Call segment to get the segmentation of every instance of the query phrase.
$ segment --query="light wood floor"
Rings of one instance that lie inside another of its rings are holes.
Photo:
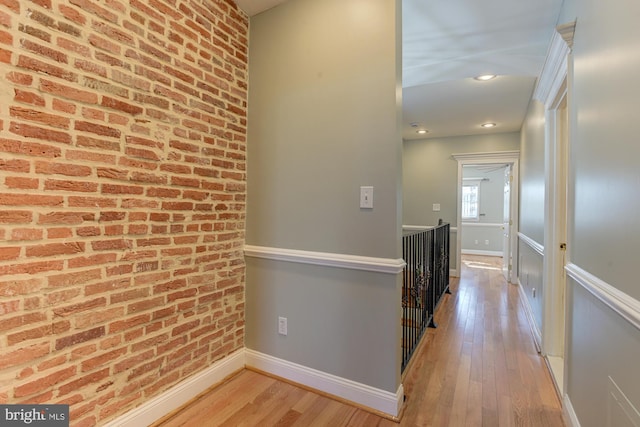
[[[452,294],[445,297],[436,314],[438,328],[428,330],[409,367],[403,382],[407,399],[400,426],[517,426],[548,427],[563,426],[560,404],[543,360],[536,351],[522,307],[519,302],[517,288],[505,282],[500,270],[501,258],[464,256],[461,278],[451,280]],[[244,370],[225,383],[196,399],[186,407],[159,423],[157,427],[196,426],[200,427],[221,426],[375,426],[392,427],[398,424],[365,411],[249,370]]]

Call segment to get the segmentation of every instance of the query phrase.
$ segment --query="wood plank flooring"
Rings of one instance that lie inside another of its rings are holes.
[[[516,426],[549,427],[564,426],[559,401],[544,361],[536,351],[523,309],[518,300],[518,291],[515,285],[507,284],[501,273],[501,258],[464,255],[461,277],[451,281],[452,295],[447,295],[436,312],[437,329],[429,329],[409,366],[403,382],[407,399],[400,426]],[[397,423],[360,409],[256,372],[244,370],[223,384],[202,395],[180,410],[156,424],[157,427],[197,426],[202,427],[225,426],[371,426],[392,427]]]

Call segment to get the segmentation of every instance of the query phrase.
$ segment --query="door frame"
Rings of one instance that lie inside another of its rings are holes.
[[[570,130],[571,78],[572,72],[571,51],[576,21],[557,26],[553,35],[550,48],[533,97],[545,105],[545,213],[543,274],[544,288],[542,331],[542,346],[541,351],[548,363],[558,392],[564,398],[566,391],[567,375],[565,351],[567,337],[568,313],[566,301],[566,282],[565,265],[570,262],[571,247],[561,248],[561,244],[567,244],[570,237],[568,228],[569,190],[569,155],[571,135]],[[564,125],[560,125],[563,103],[566,103],[565,121]],[[559,362],[552,363],[551,358]]]
[[[510,211],[512,222],[509,239],[510,243],[512,267],[509,274],[510,278],[508,282],[517,283],[517,263],[512,261],[518,259],[517,232],[519,228],[518,221],[519,198],[518,194],[519,186],[519,160],[520,150],[510,151],[470,153],[451,154],[458,164],[457,175],[457,210],[456,233],[456,259],[455,274],[459,275],[461,271],[461,250],[462,210],[461,204],[462,194],[463,172],[463,166],[470,165],[507,164],[511,165],[513,178],[511,190],[510,203]]]

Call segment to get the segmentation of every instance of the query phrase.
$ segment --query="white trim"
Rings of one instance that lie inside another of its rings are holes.
[[[574,264],[568,264],[565,268],[568,275],[602,302],[621,316],[638,329],[640,329],[640,301],[623,292]]]
[[[342,254],[317,252],[247,245],[244,248],[245,256],[273,260],[340,268],[391,274],[398,274],[403,271],[405,264],[404,260],[400,259],[379,258]]]
[[[551,42],[545,63],[536,87],[534,91],[533,98],[543,103],[547,109],[551,109],[553,103],[562,86],[567,73],[568,64],[567,59],[570,52],[573,39],[573,33],[575,29],[575,22],[556,27],[553,33]]]
[[[519,158],[520,151],[515,150],[513,151],[502,151],[498,152],[478,153],[458,153],[452,154],[453,158],[459,161],[465,161],[469,164],[496,163],[501,163],[495,160],[505,160],[505,163],[509,163],[509,160],[513,160],[514,157]]]
[[[518,289],[521,302],[533,336],[537,351],[541,353],[542,334],[535,321],[535,317],[529,301],[525,293],[525,290],[518,277]]]
[[[136,427],[149,425],[183,405],[201,393],[233,374],[243,369],[245,365],[245,349],[241,349],[217,362],[208,368],[181,382],[159,395],[147,401],[140,406],[126,413],[105,425],[105,427]]]
[[[314,389],[396,417],[399,415],[404,399],[404,393],[402,383],[395,393],[382,390],[350,380],[297,364],[249,349],[245,349],[246,365],[265,372]]]
[[[518,231],[518,236],[520,240],[540,255],[544,257],[544,246],[522,233]]]
[[[462,226],[465,227],[469,226],[474,227],[492,227],[499,228],[503,227],[503,223],[493,223],[473,222],[462,222]]]
[[[517,268],[518,250],[516,230],[520,228],[518,223],[519,217],[519,162],[520,150],[510,151],[470,153],[463,153],[451,154],[458,164],[457,178],[456,221],[456,231],[462,227],[462,210],[461,201],[462,197],[463,167],[465,165],[508,164],[512,165],[512,171],[513,181],[511,186],[510,203],[510,217],[512,221],[510,228],[509,246],[511,249],[512,268],[509,275],[508,281],[512,283],[516,283],[518,274]],[[461,270],[461,262],[462,232],[456,234],[456,263],[455,268],[459,273]]]
[[[458,271],[455,269],[450,269],[449,271],[450,277],[459,277]]]
[[[545,105],[545,127],[544,155],[545,182],[544,243],[547,249],[543,263],[542,281],[546,285],[543,297],[543,353],[564,358],[565,346],[567,337],[565,332],[566,316],[565,296],[564,292],[566,279],[563,268],[571,254],[562,250],[561,245],[568,242],[567,213],[569,196],[567,189],[569,161],[567,156],[570,138],[570,126],[562,112],[562,103],[571,104],[569,97],[571,49],[575,27],[575,22],[556,27],[553,32],[551,41],[544,65],[532,97]]]
[[[563,417],[566,424],[567,422],[568,427],[581,427],[581,426],[574,409],[571,403],[569,396],[565,394],[563,400],[562,409],[563,407]]]
[[[435,226],[415,225],[403,225],[402,227],[403,231],[426,231],[435,228]]]
[[[504,252],[500,251],[480,250],[468,249],[462,249],[461,252],[462,254],[471,255],[478,255],[489,256],[502,257]]]

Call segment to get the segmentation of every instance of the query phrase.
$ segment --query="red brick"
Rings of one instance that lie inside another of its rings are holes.
[[[64,4],[58,6],[59,11],[61,12],[63,16],[75,23],[81,25],[85,24],[87,19],[75,8],[70,7]]]
[[[35,164],[35,172],[39,174],[56,174],[68,176],[78,176],[85,177],[91,175],[92,171],[90,167],[83,165],[79,165],[67,163],[36,161]]]
[[[100,268],[95,268],[90,270],[75,272],[66,272],[65,274],[51,275],[48,278],[48,286],[56,288],[80,285],[102,278],[102,274]]]
[[[44,92],[64,97],[65,98],[85,103],[97,104],[98,100],[98,95],[94,93],[65,85],[41,78],[40,85],[40,90]]]
[[[0,319],[0,331],[5,331],[13,329],[27,325],[29,325],[47,320],[47,316],[42,313],[31,313],[23,315]]]
[[[111,141],[82,135],[78,135],[76,139],[78,147],[85,147],[94,148],[102,150],[120,151],[120,144],[116,141]],[[103,158],[111,158],[103,154],[102,155],[94,153],[94,158],[98,159]],[[115,163],[115,157],[113,157],[114,161],[108,163]]]
[[[94,214],[90,213],[76,212],[50,212],[50,213],[38,215],[38,224],[61,224],[74,225],[81,224],[85,221],[94,221]],[[57,198],[54,198],[45,205],[54,205],[54,202],[57,202]],[[59,203],[55,203],[55,206],[61,205],[62,201]],[[46,198],[42,203],[47,202]],[[43,198],[46,196],[41,196],[39,197]]]
[[[92,242],[91,244],[93,251],[108,250],[120,250],[129,249],[131,246],[131,241],[123,239],[115,239],[113,240],[107,240]]]
[[[89,359],[81,363],[82,372],[86,372],[94,369],[114,360],[119,358],[127,353],[127,347],[116,349],[111,351]]]
[[[42,195],[38,196],[23,194],[3,193],[5,194],[0,194],[0,205],[11,206],[61,206],[64,201],[62,197],[58,196],[44,196]]]
[[[53,312],[56,316],[65,317],[88,311],[95,310],[96,308],[105,307],[107,300],[103,297],[102,297],[66,306],[61,307],[59,306],[53,309]]]
[[[120,279],[111,280],[104,282],[94,284],[90,284],[85,287],[85,295],[89,296],[91,295],[108,292],[125,288],[127,288],[131,285],[129,279],[120,278]]]
[[[130,369],[135,366],[140,364],[154,356],[154,350],[147,350],[147,351],[137,354],[133,356],[120,361],[114,365],[113,371],[116,373],[122,372]]]
[[[36,122],[50,126],[65,129],[69,128],[70,119],[56,115],[41,112],[34,110],[18,107],[10,107],[10,115],[13,117]]]
[[[39,229],[19,228],[14,228],[11,233],[11,240],[16,241],[20,241],[41,240],[44,234],[43,230]]]
[[[37,94],[19,89],[15,89],[14,92],[15,92],[14,101],[33,105],[42,107],[45,106],[45,101],[43,97]]]
[[[63,396],[71,392],[81,389],[86,386],[90,384],[95,383],[109,376],[109,367],[86,375],[68,383],[58,387],[59,396]]]
[[[2,266],[0,268],[0,275],[17,274],[34,274],[61,270],[64,266],[64,262],[60,260],[56,260],[52,261],[48,261],[14,264]]]
[[[67,144],[71,144],[71,135],[66,132],[56,131],[49,129],[23,123],[15,122],[11,121],[9,131],[13,133],[24,137],[31,138],[42,139],[42,140],[59,142]]]
[[[99,184],[94,182],[83,182],[63,180],[47,179],[45,182],[44,189],[48,191],[68,191],[90,193],[97,192]]]
[[[21,251],[20,247],[2,247],[4,248],[0,248],[0,261],[13,260],[17,259],[19,256]]]
[[[72,82],[77,81],[78,75],[62,67],[52,65],[48,63],[22,55],[19,55],[17,66],[34,71],[41,72],[56,77]]]
[[[0,224],[26,224],[32,222],[33,215],[31,211],[19,210],[15,210],[11,211],[0,211]]]
[[[107,108],[115,109],[133,115],[139,115],[144,111],[142,107],[137,106],[109,97],[103,96],[102,100],[101,105]]]
[[[104,336],[105,334],[105,326],[101,326],[92,329],[61,338],[56,339],[55,344],[55,350],[61,350],[67,347],[75,345]]]
[[[26,39],[22,39],[21,42],[21,47],[26,50],[37,54],[41,56],[47,57],[57,62],[65,64],[68,62],[68,58],[66,54]]]
[[[113,155],[98,152],[94,152],[75,150],[67,150],[67,160],[77,160],[93,162],[101,163],[106,164],[115,164],[117,158]],[[84,138],[78,137],[77,140],[78,146],[82,146],[82,140],[87,140],[90,138]]]
[[[145,323],[149,323],[151,316],[147,313],[133,317],[115,321],[109,324],[109,334],[112,334],[128,330]]]
[[[75,366],[71,366],[57,372],[31,382],[14,388],[14,397],[22,397],[39,393],[60,382],[70,378],[75,375],[77,370]]]
[[[60,304],[73,299],[81,294],[81,289],[77,288],[70,289],[65,289],[57,291],[52,291],[47,293],[45,303],[46,301],[47,306],[56,306]]]
[[[118,18],[116,14],[107,10],[104,8],[99,6],[98,4],[88,0],[71,0],[70,3],[78,7],[82,10],[88,13],[95,15],[112,23],[116,23]]]
[[[8,297],[16,295],[25,295],[37,292],[43,287],[43,283],[42,279],[31,278],[31,279],[22,280],[16,279],[12,280],[8,280],[0,282],[0,297]]]
[[[80,55],[86,57],[91,57],[91,49],[84,45],[75,41],[61,37],[57,37],[57,45],[62,48],[66,50]],[[77,62],[75,65],[77,66]]]
[[[55,98],[52,102],[52,106],[53,110],[67,113],[71,114],[75,114],[76,110],[76,105],[70,102],[65,101]]]
[[[54,239],[71,238],[74,236],[72,228],[68,227],[52,227],[46,229],[47,233],[46,237],[49,239]]]
[[[17,344],[24,345],[24,342],[29,340],[41,338],[61,333],[66,332],[70,329],[70,322],[66,321],[60,321],[53,324],[47,324],[7,335],[7,342],[10,347]]]

